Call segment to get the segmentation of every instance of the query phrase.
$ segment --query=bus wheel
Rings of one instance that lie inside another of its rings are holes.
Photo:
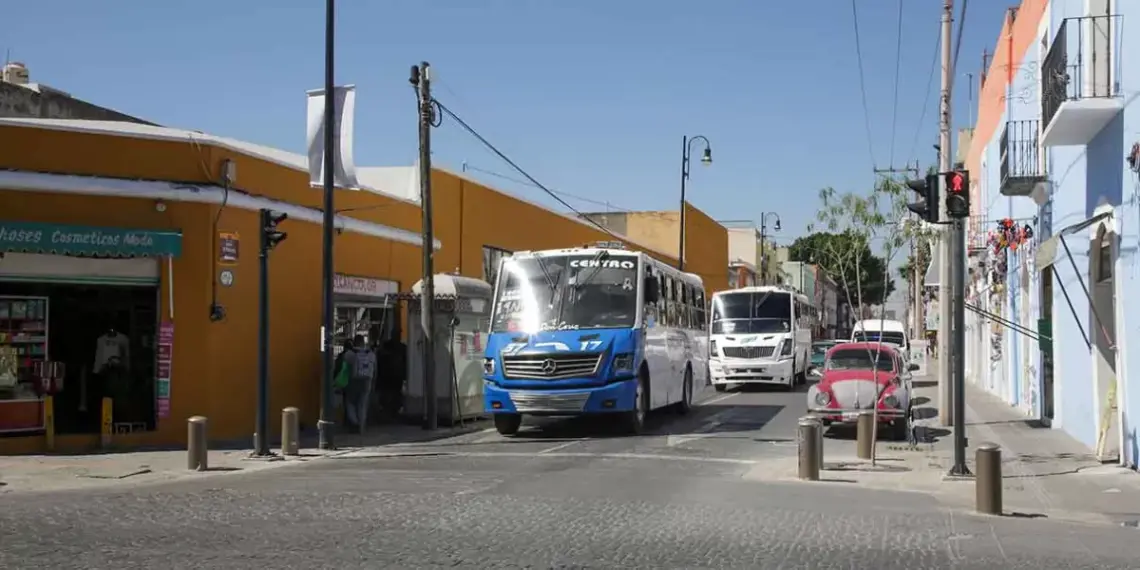
[[[691,412],[693,405],[693,377],[691,368],[686,368],[683,383],[683,389],[682,398],[677,407],[677,411],[682,415]]]
[[[498,433],[505,436],[513,436],[519,431],[522,421],[522,414],[502,413],[493,414],[494,425]]]
[[[648,377],[643,373],[639,375],[635,394],[634,409],[626,413],[624,419],[626,431],[631,435],[635,435],[640,434],[643,430],[647,413],[649,396],[647,388],[648,386]]]

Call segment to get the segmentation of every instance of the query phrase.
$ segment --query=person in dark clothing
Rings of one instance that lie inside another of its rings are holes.
[[[381,373],[378,384],[381,395],[381,403],[384,414],[387,418],[393,420],[397,418],[402,406],[402,392],[407,373],[406,364],[406,346],[397,338],[385,340],[381,350]]]
[[[351,337],[345,339],[342,344],[342,349],[336,356],[334,362],[334,370],[333,379],[338,378],[343,368],[346,355],[353,350],[353,340]],[[346,420],[347,408],[345,404],[344,391],[342,387],[336,387],[335,390],[334,402],[338,400],[341,405],[342,409],[341,425],[347,425]]]

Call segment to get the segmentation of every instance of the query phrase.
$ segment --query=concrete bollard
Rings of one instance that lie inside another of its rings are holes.
[[[801,417],[798,423],[798,476],[800,480],[819,481],[822,463],[822,423],[816,418],[811,416]]]
[[[208,470],[207,420],[207,418],[202,416],[194,416],[188,419],[188,436],[187,445],[188,469],[192,470],[203,471]]]
[[[982,443],[976,450],[975,458],[976,466],[975,480],[976,494],[976,511],[983,514],[999,515],[1003,513],[1001,451],[1001,447],[993,443]]]
[[[870,460],[873,454],[875,430],[874,419],[874,412],[871,410],[861,410],[857,418],[857,423],[856,427],[857,431],[857,457],[861,459]]]
[[[282,410],[282,445],[281,443],[282,454],[288,456],[299,456],[299,409],[295,407],[287,407]]]

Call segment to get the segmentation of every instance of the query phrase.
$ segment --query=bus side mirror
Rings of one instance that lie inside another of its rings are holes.
[[[658,302],[660,294],[659,283],[656,278],[651,277],[647,277],[644,282],[644,290],[645,302],[648,304],[654,304]]]

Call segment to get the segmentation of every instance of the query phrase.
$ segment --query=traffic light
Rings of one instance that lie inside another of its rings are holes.
[[[922,179],[908,180],[905,185],[920,196],[919,201],[907,204],[907,208],[925,221],[931,223],[938,223],[940,219],[937,197],[938,193],[938,179],[936,175],[931,174]]]
[[[287,233],[278,231],[277,226],[289,217],[286,213],[267,209],[260,209],[261,228],[260,245],[262,252],[267,252],[275,247],[287,238]]]
[[[965,170],[952,170],[943,174],[946,191],[946,200],[945,205],[949,217],[959,219],[968,218],[970,214],[969,172]]]

